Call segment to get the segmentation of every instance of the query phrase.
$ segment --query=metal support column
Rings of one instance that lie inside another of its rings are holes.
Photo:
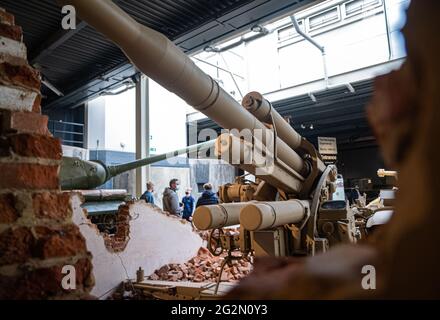
[[[89,108],[88,103],[87,101],[84,105],[84,118],[83,137],[83,143],[82,148],[87,149],[89,149],[89,143],[88,139],[89,135]]]
[[[142,75],[136,85],[136,159],[144,158],[149,156],[150,145],[149,104],[149,85],[147,76]],[[140,197],[146,188],[146,184],[150,176],[150,166],[146,166],[136,169],[136,196]]]

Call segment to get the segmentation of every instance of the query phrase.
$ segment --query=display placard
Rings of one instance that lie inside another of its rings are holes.
[[[318,148],[320,155],[321,153],[322,158],[325,163],[335,163],[337,159],[337,142],[336,138],[332,137],[318,137]]]

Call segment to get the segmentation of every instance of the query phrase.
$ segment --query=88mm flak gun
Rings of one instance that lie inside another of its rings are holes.
[[[257,181],[250,183],[242,179],[220,188],[221,205],[199,207],[196,211],[193,220],[196,227],[203,230],[218,230],[224,227],[240,224],[240,235],[229,236],[218,231],[220,248],[248,253],[253,252],[258,255],[288,256],[293,255],[313,255],[341,242],[355,242],[358,235],[352,214],[344,201],[332,201],[332,195],[337,174],[335,166],[325,166],[314,146],[301,136],[272,108],[271,104],[258,93],[252,92],[244,98],[241,105],[233,98],[213,79],[196,66],[192,60],[163,35],[139,23],[109,0],[62,0],[62,4],[74,5],[80,17],[119,46],[138,69],[168,90],[174,93],[228,131],[217,139],[215,150],[218,157],[255,176]]]

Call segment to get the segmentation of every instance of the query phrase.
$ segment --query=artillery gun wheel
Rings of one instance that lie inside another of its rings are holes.
[[[221,238],[224,234],[224,231],[221,229],[215,229],[210,232],[210,233],[208,241],[208,249],[214,256],[218,256],[223,252],[223,248],[221,240]]]

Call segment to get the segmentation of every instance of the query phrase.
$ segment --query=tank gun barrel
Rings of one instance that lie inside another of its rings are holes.
[[[127,171],[141,167],[147,165],[178,156],[183,154],[196,152],[206,150],[214,147],[216,139],[197,144],[180,149],[167,153],[152,156],[142,159],[137,160],[123,164],[118,165],[108,166],[108,170],[110,178]]]
[[[112,178],[124,172],[157,162],[184,154],[203,151],[214,147],[216,139],[197,144],[170,152],[157,155],[119,165],[107,166],[101,162],[82,160],[78,158],[67,157],[63,157],[60,172],[60,182],[62,190],[91,189],[98,187],[108,181]]]

